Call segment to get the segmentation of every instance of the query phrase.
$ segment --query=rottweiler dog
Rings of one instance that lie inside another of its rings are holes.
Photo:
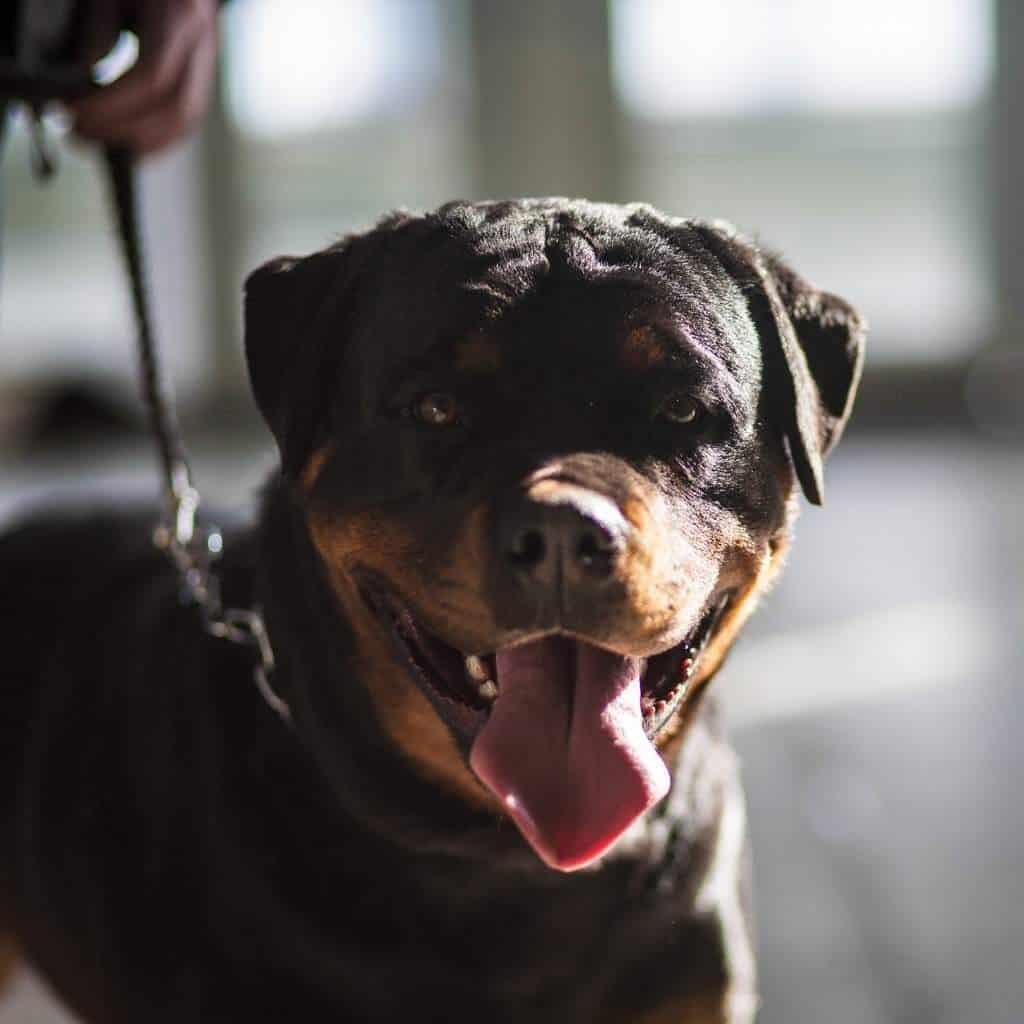
[[[3,924],[25,954],[87,1022],[242,1021],[746,1022],[755,1014],[755,967],[746,893],[744,808],[735,763],[704,692],[757,600],[781,567],[801,491],[821,503],[823,458],[843,431],[861,370],[864,326],[856,312],[723,224],[674,219],[649,208],[553,199],[449,204],[428,215],[397,214],[312,256],[273,260],[246,284],[246,350],[255,398],[281,453],[256,521],[227,531],[219,572],[228,604],[262,608],[277,662],[270,683],[292,719],[284,722],[252,686],[252,653],[206,633],[173,568],[151,544],[151,511],[38,514],[0,542],[4,639],[0,811]]]

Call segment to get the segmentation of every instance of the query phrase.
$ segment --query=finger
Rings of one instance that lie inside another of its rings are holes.
[[[123,77],[74,104],[71,109],[83,135],[90,135],[102,132],[101,121],[112,124],[129,119],[160,102],[178,79],[197,40],[205,29],[212,32],[212,23],[205,25],[199,5],[191,0],[186,3],[170,3],[157,1],[146,4],[139,28],[140,57],[137,63]]]
[[[131,128],[130,144],[141,155],[148,155],[159,151],[182,139],[198,126],[206,112],[211,88],[215,75],[217,52],[216,37],[203,40],[194,52],[179,87],[163,110],[142,117]]]
[[[205,112],[216,65],[216,38],[203,39],[190,56],[179,78],[157,104],[129,119],[113,124],[107,124],[87,137],[99,141],[114,142],[129,146],[137,155],[146,155],[159,151],[182,137],[200,121]]]

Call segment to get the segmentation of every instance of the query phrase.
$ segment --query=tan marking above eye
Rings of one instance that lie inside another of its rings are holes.
[[[670,350],[666,340],[655,328],[649,325],[643,325],[631,328],[623,342],[621,350],[622,361],[627,370],[640,371],[656,368],[667,363],[670,355]]]
[[[457,342],[455,348],[455,370],[471,374],[494,374],[501,368],[502,354],[500,346],[490,338],[477,336],[463,339]]]

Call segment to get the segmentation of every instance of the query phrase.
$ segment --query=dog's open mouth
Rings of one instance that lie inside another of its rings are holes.
[[[483,655],[464,654],[430,633],[408,611],[379,600],[373,604],[391,626],[396,647],[414,678],[440,713],[469,743],[469,764],[480,780],[493,792],[545,863],[566,871],[587,865],[606,852],[632,822],[668,792],[668,770],[651,740],[681,704],[702,655],[728,602],[728,597],[716,599],[682,643],[649,659],[618,655],[574,636],[552,634]]]
[[[501,692],[496,654],[467,655],[437,638],[416,621],[409,612],[378,601],[374,604],[389,620],[401,651],[417,682],[436,698],[459,705],[474,713],[471,719],[481,726]],[[679,705],[728,599],[724,597],[713,604],[683,642],[654,657],[626,659],[635,662],[641,685],[641,706],[644,730],[652,737],[665,725]],[[561,641],[571,650],[572,645],[587,643],[564,636]],[[550,642],[560,638],[548,637],[542,642]]]

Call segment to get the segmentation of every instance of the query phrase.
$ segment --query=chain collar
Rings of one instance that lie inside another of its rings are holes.
[[[204,628],[210,635],[253,650],[255,658],[253,677],[257,689],[269,707],[290,725],[292,720],[289,705],[274,690],[270,681],[275,669],[274,654],[261,609],[258,605],[251,608],[225,608],[221,598],[220,579],[214,568],[223,551],[223,535],[217,525],[198,526],[196,522],[199,494],[189,481],[187,466],[180,464],[175,467],[167,512],[164,519],[156,528],[153,535],[154,545],[169,557],[181,577],[187,599],[198,607]]]

